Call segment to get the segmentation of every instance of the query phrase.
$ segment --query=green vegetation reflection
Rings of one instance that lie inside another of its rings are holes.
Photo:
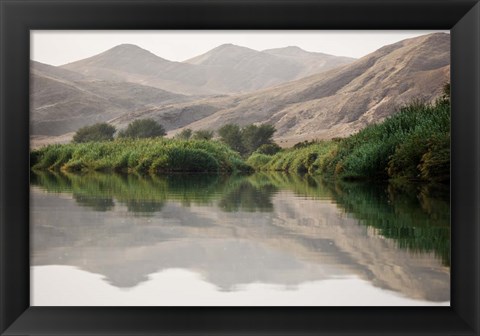
[[[111,211],[117,202],[125,206],[130,213],[144,216],[161,211],[167,201],[180,202],[183,206],[200,205],[218,206],[219,211],[230,212],[274,212],[273,196],[280,190],[289,190],[299,196],[322,200],[331,200],[343,211],[358,220],[361,225],[375,228],[378,234],[395,240],[399,247],[416,252],[433,252],[446,265],[450,265],[450,212],[448,190],[412,184],[383,184],[334,182],[306,175],[275,173],[259,173],[251,175],[197,174],[175,174],[160,176],[153,175],[143,176],[132,174],[106,174],[100,173],[76,174],[42,171],[44,172],[32,172],[31,181],[33,185],[54,193],[71,193],[78,204],[96,211]],[[302,202],[301,198],[292,201]]]
[[[246,177],[241,175],[207,174],[177,174],[155,175],[119,174],[106,174],[97,172],[85,174],[76,174],[63,172],[41,171],[33,171],[31,177],[32,185],[40,187],[48,192],[59,193],[71,193],[79,205],[88,207],[96,211],[107,211],[112,209],[116,201],[126,206],[128,211],[139,214],[151,213],[161,211],[166,201],[176,201],[187,207],[192,204],[199,205],[213,205],[215,201],[219,201],[220,208],[226,211],[273,211],[271,199],[277,189],[271,184],[257,185],[250,183]]]

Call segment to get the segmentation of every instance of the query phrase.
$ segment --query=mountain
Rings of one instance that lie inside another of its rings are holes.
[[[272,78],[273,70],[269,72],[269,65],[281,58],[288,59],[289,64],[293,64],[292,59],[311,58],[311,53],[295,47],[266,50],[262,52],[232,45],[223,45],[183,63],[167,61],[136,46],[122,45],[97,56],[62,67],[54,67],[34,62],[32,66],[32,121],[33,135],[59,135],[74,131],[84,125],[107,120],[121,129],[136,118],[152,118],[162,123],[171,135],[186,127],[194,129],[217,129],[228,122],[243,125],[253,123],[271,123],[277,128],[275,139],[283,146],[289,146],[299,141],[346,136],[359,130],[369,124],[381,121],[396,111],[399,106],[417,99],[431,101],[440,95],[444,83],[449,82],[450,64],[450,35],[445,33],[434,33],[398,42],[384,47],[351,63],[304,78],[251,92],[226,95],[214,95],[202,97],[184,96],[131,82],[120,81],[119,77],[126,76],[149,78],[160,68],[169,69],[177,68],[179,72],[171,76],[190,78],[191,86],[208,87],[226,85],[229,74],[234,73],[235,66],[242,69],[255,68],[257,73],[242,70],[242,76],[235,77],[235,81],[228,81],[231,88],[241,82],[241,78],[256,76],[261,70]],[[193,74],[198,74],[198,69],[211,69],[204,72],[210,74],[208,81],[204,78],[199,84]],[[217,72],[223,73],[224,81],[213,75]],[[110,80],[99,80],[98,77],[107,77],[111,73]],[[312,61],[310,67],[315,68],[316,64]],[[261,81],[256,79],[249,83]],[[224,70],[231,67],[231,71]]]
[[[64,65],[62,68],[109,81],[126,81],[155,87],[169,91],[189,95],[211,95],[249,92],[283,83],[330,68],[334,66],[350,62],[354,59],[351,59],[321,54],[309,53],[311,57],[289,57],[276,55],[230,44],[225,44],[211,50],[204,54],[183,62],[172,62],[159,57],[135,45],[123,44],[92,57]]]
[[[258,51],[245,47],[239,46],[232,44],[223,44],[205,53],[185,61],[184,63],[199,65],[218,67],[223,67],[244,68],[246,63],[253,63],[257,62],[260,63],[266,60],[278,61],[275,57],[270,57],[266,56],[263,60],[261,59],[262,53]],[[251,68],[247,71],[252,72]],[[258,63],[255,67],[259,67]]]
[[[255,90],[279,84],[296,78],[302,72],[302,64],[251,49],[230,44],[224,44],[190,60],[185,61],[185,63],[197,65],[208,70],[208,79],[206,85],[228,93],[235,93]]]
[[[30,70],[31,74],[34,74],[42,77],[46,77],[54,80],[71,82],[88,80],[88,78],[80,73],[42,63],[41,62],[31,61],[30,64]]]
[[[224,81],[222,85],[225,92],[236,93],[244,91],[252,91],[276,85],[317,73],[352,62],[356,59],[345,57],[340,57],[319,53],[311,53],[294,46],[300,52],[294,53],[289,52],[292,47],[267,50],[262,52],[251,49],[230,44],[224,44],[206,53],[186,61],[185,63],[205,66],[221,75],[214,79]],[[208,84],[215,84],[212,79]]]
[[[205,116],[182,126],[194,129],[217,129],[227,123],[236,123],[242,125],[253,123],[266,123],[273,124],[277,130],[275,137],[286,145],[305,140],[346,136],[372,123],[377,122],[394,113],[398,107],[415,99],[431,101],[440,95],[444,83],[449,82],[450,64],[450,35],[445,33],[434,33],[398,42],[384,47],[350,64],[276,87],[247,94],[225,97],[207,98],[177,106],[173,105],[166,108],[153,109],[138,117],[150,116],[166,124],[175,119],[178,127],[186,119],[185,111],[192,113],[200,109]],[[128,121],[121,117],[113,121],[120,125]]]
[[[157,56],[150,52],[135,45],[127,44],[122,44],[97,55],[61,66],[64,69],[70,70],[99,79],[110,81],[125,82],[130,82],[154,87],[177,93],[193,95],[200,94],[213,94],[217,92],[201,86],[205,84],[206,73],[204,69],[192,65],[179,62],[172,62]]]
[[[335,56],[322,53],[310,52],[304,50],[296,46],[290,46],[288,47],[264,50],[263,52],[286,60],[290,60],[303,65],[302,71],[297,76],[297,78],[305,77],[311,75],[322,72],[344,65],[351,63],[356,60],[354,58]]]
[[[103,122],[138,109],[144,109],[154,106],[169,104],[175,102],[184,101],[186,97],[150,87],[131,83],[102,81],[93,79],[81,74],[64,69],[31,61],[31,86],[30,103],[31,109],[31,134],[53,136],[75,131],[80,127],[98,122]]]

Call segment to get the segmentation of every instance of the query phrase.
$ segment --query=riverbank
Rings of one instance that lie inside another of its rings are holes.
[[[73,172],[104,171],[147,173],[182,172],[247,172],[252,170],[242,159],[239,154],[235,152],[225,145],[217,141],[195,140],[182,140],[158,138],[152,139],[140,139],[130,140],[117,139],[112,141],[50,145],[31,152],[31,167],[35,170],[44,170]]]
[[[128,140],[116,139],[112,141],[72,144],[52,145],[31,151],[31,167],[36,170],[89,171],[106,171],[148,173],[152,174],[174,172],[242,172],[263,171],[280,171],[298,174],[320,175],[328,179],[353,180],[391,180],[440,184],[448,185],[450,173],[450,105],[448,100],[440,99],[433,104],[415,102],[400,109],[400,111],[379,124],[370,125],[359,132],[346,138],[300,143],[289,149],[284,149],[273,155],[255,152],[245,160],[235,151],[222,142],[214,140],[185,140],[160,138]]]
[[[381,123],[368,126],[359,132],[346,138],[297,144],[294,148],[281,151],[273,155],[258,153],[252,154],[246,162],[257,171],[283,171],[293,173],[306,173],[345,180],[386,180],[390,179],[445,184],[449,184],[450,168],[450,103],[446,100],[439,100],[433,104],[428,104],[416,102],[402,108],[398,112]]]

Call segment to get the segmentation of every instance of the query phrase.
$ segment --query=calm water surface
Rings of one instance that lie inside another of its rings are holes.
[[[177,175],[149,177],[96,174],[83,175],[43,173],[31,173],[31,305],[38,305],[287,305],[448,305],[450,300],[450,213],[448,197],[441,193],[418,187],[375,186],[364,184],[330,184],[314,178],[277,174],[258,174],[250,176],[194,175]]]

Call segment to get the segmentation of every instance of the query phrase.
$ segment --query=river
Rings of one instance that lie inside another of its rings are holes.
[[[40,172],[31,174],[31,305],[36,306],[358,306],[389,306],[450,305],[450,211],[448,193],[417,186],[374,185],[365,183],[331,183],[313,177],[271,173],[246,176],[233,176],[206,174],[150,176],[103,174],[71,174]]]

